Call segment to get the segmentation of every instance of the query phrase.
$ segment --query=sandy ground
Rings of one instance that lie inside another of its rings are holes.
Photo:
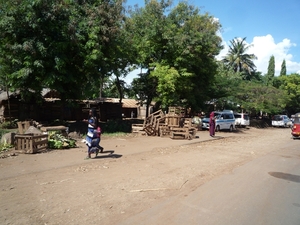
[[[102,224],[117,224],[124,219],[144,210],[164,199],[174,195],[185,193],[187,195],[198,187],[221,175],[229,173],[235,168],[261,156],[269,153],[284,140],[291,138],[289,129],[278,129],[272,128],[260,129],[252,128],[246,129],[239,129],[233,132],[217,132],[215,138],[209,137],[208,131],[199,131],[196,138],[192,140],[174,140],[167,138],[141,136],[118,138],[102,138],[101,144],[104,148],[104,152],[94,159],[84,160],[86,153],[86,146],[78,140],[78,148],[66,150],[57,150],[39,154],[21,154],[0,160],[0,224]]]

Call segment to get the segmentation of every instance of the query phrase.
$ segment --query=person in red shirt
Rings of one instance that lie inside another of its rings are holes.
[[[210,115],[209,124],[209,128],[210,136],[213,137],[215,136],[215,119],[214,112],[211,112]]]

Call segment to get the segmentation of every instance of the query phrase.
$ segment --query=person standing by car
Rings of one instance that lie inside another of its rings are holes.
[[[215,136],[215,119],[214,112],[212,112],[210,113],[209,124],[209,128],[210,136],[213,137]]]

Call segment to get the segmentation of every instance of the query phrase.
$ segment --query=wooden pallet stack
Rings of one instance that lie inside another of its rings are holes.
[[[181,120],[179,126],[175,127],[174,127],[169,128],[171,129],[170,134],[170,138],[174,139],[178,137],[191,140],[192,139],[195,137],[196,133],[197,132],[195,127],[192,126],[192,119],[190,118],[181,118]]]
[[[183,116],[185,113],[185,109],[181,107],[169,107],[168,110],[168,115],[171,116],[175,115],[179,116]]]
[[[160,110],[151,114],[144,120],[143,129],[146,133],[146,134],[150,136],[154,136],[158,134],[159,130],[159,124],[162,123],[165,117],[165,115],[162,110]]]
[[[149,136],[154,136],[158,135],[162,137],[169,135],[173,139],[179,137],[187,139],[191,139],[195,137],[196,131],[197,130],[192,124],[192,118],[184,118],[184,109],[180,107],[169,107],[169,111],[168,114],[164,114],[161,110],[153,113],[144,120],[143,131]]]

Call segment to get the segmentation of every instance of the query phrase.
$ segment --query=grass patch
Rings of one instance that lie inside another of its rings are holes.
[[[7,143],[0,143],[0,153],[6,152],[6,151],[10,150],[13,146]]]
[[[116,132],[112,133],[105,133],[100,136],[107,137],[121,137],[128,136],[128,133],[120,132]]]

